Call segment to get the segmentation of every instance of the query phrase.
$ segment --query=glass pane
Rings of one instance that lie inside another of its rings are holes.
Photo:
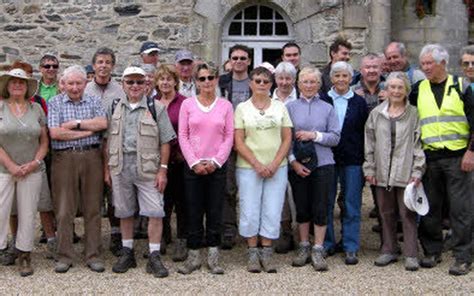
[[[260,19],[269,19],[267,20],[273,19],[273,9],[270,8],[265,6],[260,6]]]
[[[260,25],[260,35],[270,36],[273,35],[273,23],[269,22],[261,22]]]
[[[242,19],[242,11],[238,13],[238,14],[233,18],[237,20],[238,19]]]
[[[280,36],[284,35],[288,35],[288,29],[286,23],[282,22],[279,22],[275,23],[275,35],[280,35]]]
[[[245,9],[244,18],[247,20],[256,20],[257,18],[257,6],[252,6]]]
[[[244,35],[257,35],[257,23],[255,22],[248,22],[244,23]]]
[[[232,22],[230,25],[228,35],[234,36],[238,36],[242,35],[242,27],[240,22]]]
[[[276,11],[275,12],[275,19],[281,19],[282,21],[283,17]]]

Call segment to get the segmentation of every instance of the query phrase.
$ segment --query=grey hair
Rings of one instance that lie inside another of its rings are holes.
[[[322,83],[321,79],[322,75],[320,71],[317,68],[309,66],[306,66],[300,71],[298,75],[299,81],[302,81],[302,77],[306,75],[315,75],[315,76],[319,83],[320,84]]]
[[[460,52],[460,56],[462,59],[462,56],[466,54],[469,55],[474,55],[474,45],[470,45],[463,47]]]
[[[141,67],[140,68],[144,70],[147,74],[155,73],[157,69],[156,68],[153,64],[143,64],[139,66]]]
[[[85,80],[87,80],[87,74],[83,66],[77,65],[74,65],[67,67],[63,72],[61,76],[61,77],[65,82],[69,77],[70,75],[74,74],[78,74]]]
[[[391,72],[386,79],[385,83],[385,87],[387,90],[389,83],[390,85],[390,81],[395,79],[399,79],[403,81],[407,94],[409,94],[411,91],[411,85],[409,80],[407,76],[404,72],[398,71],[394,71],[396,72]]]
[[[391,45],[395,45],[395,46],[399,52],[401,56],[405,56],[407,53],[406,47],[404,43],[400,42],[391,42],[387,47]]]
[[[436,64],[440,64],[444,60],[447,66],[449,62],[449,54],[447,50],[442,46],[439,44],[426,44],[422,49],[419,56],[420,60],[422,58],[421,57],[427,54],[431,54],[436,63]]]
[[[352,78],[354,74],[354,72],[353,67],[348,63],[344,61],[340,61],[335,63],[331,66],[330,75],[330,77],[334,77],[332,76],[337,72],[343,71],[347,71],[350,75]]]
[[[297,71],[293,64],[289,62],[280,62],[277,66],[275,70],[274,75],[275,77],[279,75],[285,74],[289,74],[294,80],[296,77]]]

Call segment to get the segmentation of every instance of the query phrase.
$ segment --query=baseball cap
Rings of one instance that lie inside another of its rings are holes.
[[[184,60],[187,60],[194,61],[193,53],[188,50],[180,50],[176,52],[175,58],[175,62],[180,62]]]
[[[122,79],[127,76],[135,74],[139,75],[146,76],[146,74],[144,70],[139,67],[134,66],[130,66],[125,69],[122,75]]]
[[[147,41],[143,43],[140,50],[140,53],[148,54],[155,51],[158,52],[160,51],[158,46],[157,43],[151,41]]]

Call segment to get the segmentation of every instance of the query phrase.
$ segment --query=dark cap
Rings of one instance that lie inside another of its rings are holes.
[[[92,65],[86,65],[85,68],[85,70],[87,74],[94,73],[95,73],[94,69],[93,69]]]
[[[142,44],[140,51],[141,54],[148,54],[155,51],[158,52],[160,51],[158,46],[157,43],[151,41],[147,41]]]

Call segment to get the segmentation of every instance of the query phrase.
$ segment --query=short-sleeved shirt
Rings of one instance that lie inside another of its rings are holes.
[[[60,127],[61,124],[72,120],[81,120],[92,119],[98,117],[106,117],[106,113],[99,97],[84,94],[80,101],[76,102],[72,101],[66,94],[60,94],[51,99],[48,103],[48,127],[51,128]],[[102,132],[95,132],[93,135],[79,139],[66,141],[52,140],[51,143],[53,149],[62,149],[76,147],[81,147],[99,144],[101,143],[101,136]]]
[[[35,103],[29,103],[26,113],[22,116],[17,118],[11,111],[7,104],[8,100],[0,102],[0,118],[0,145],[14,162],[20,165],[33,161],[39,148],[39,139],[41,134],[41,130],[46,124],[46,118],[44,112],[39,104]],[[5,166],[0,163],[0,173],[9,173]]]
[[[250,96],[250,88],[249,86],[250,78],[247,78],[243,80],[239,80],[233,79],[232,82],[232,103],[234,110],[235,110],[239,103],[246,101]]]
[[[42,97],[47,101],[51,100],[50,99],[58,94],[58,87],[57,83],[54,83],[50,85],[45,85],[41,80],[39,86],[38,90],[38,94]]]
[[[110,80],[106,85],[100,85],[95,82],[95,80],[91,80],[93,81],[88,82],[85,89],[85,94],[92,96],[96,96],[100,98],[104,108],[106,110],[108,109],[114,99],[121,98],[125,98],[125,94],[120,83],[114,80]]]
[[[292,123],[285,105],[280,101],[276,100],[272,100],[269,108],[264,111],[264,114],[254,106],[251,100],[238,104],[235,114],[235,129],[243,129],[245,132],[245,143],[250,149],[259,162],[265,165],[269,164],[273,161],[282,142],[281,131],[282,127],[292,127]],[[250,164],[238,155],[236,166],[244,168],[251,168]],[[287,165],[286,157],[279,166]]]

